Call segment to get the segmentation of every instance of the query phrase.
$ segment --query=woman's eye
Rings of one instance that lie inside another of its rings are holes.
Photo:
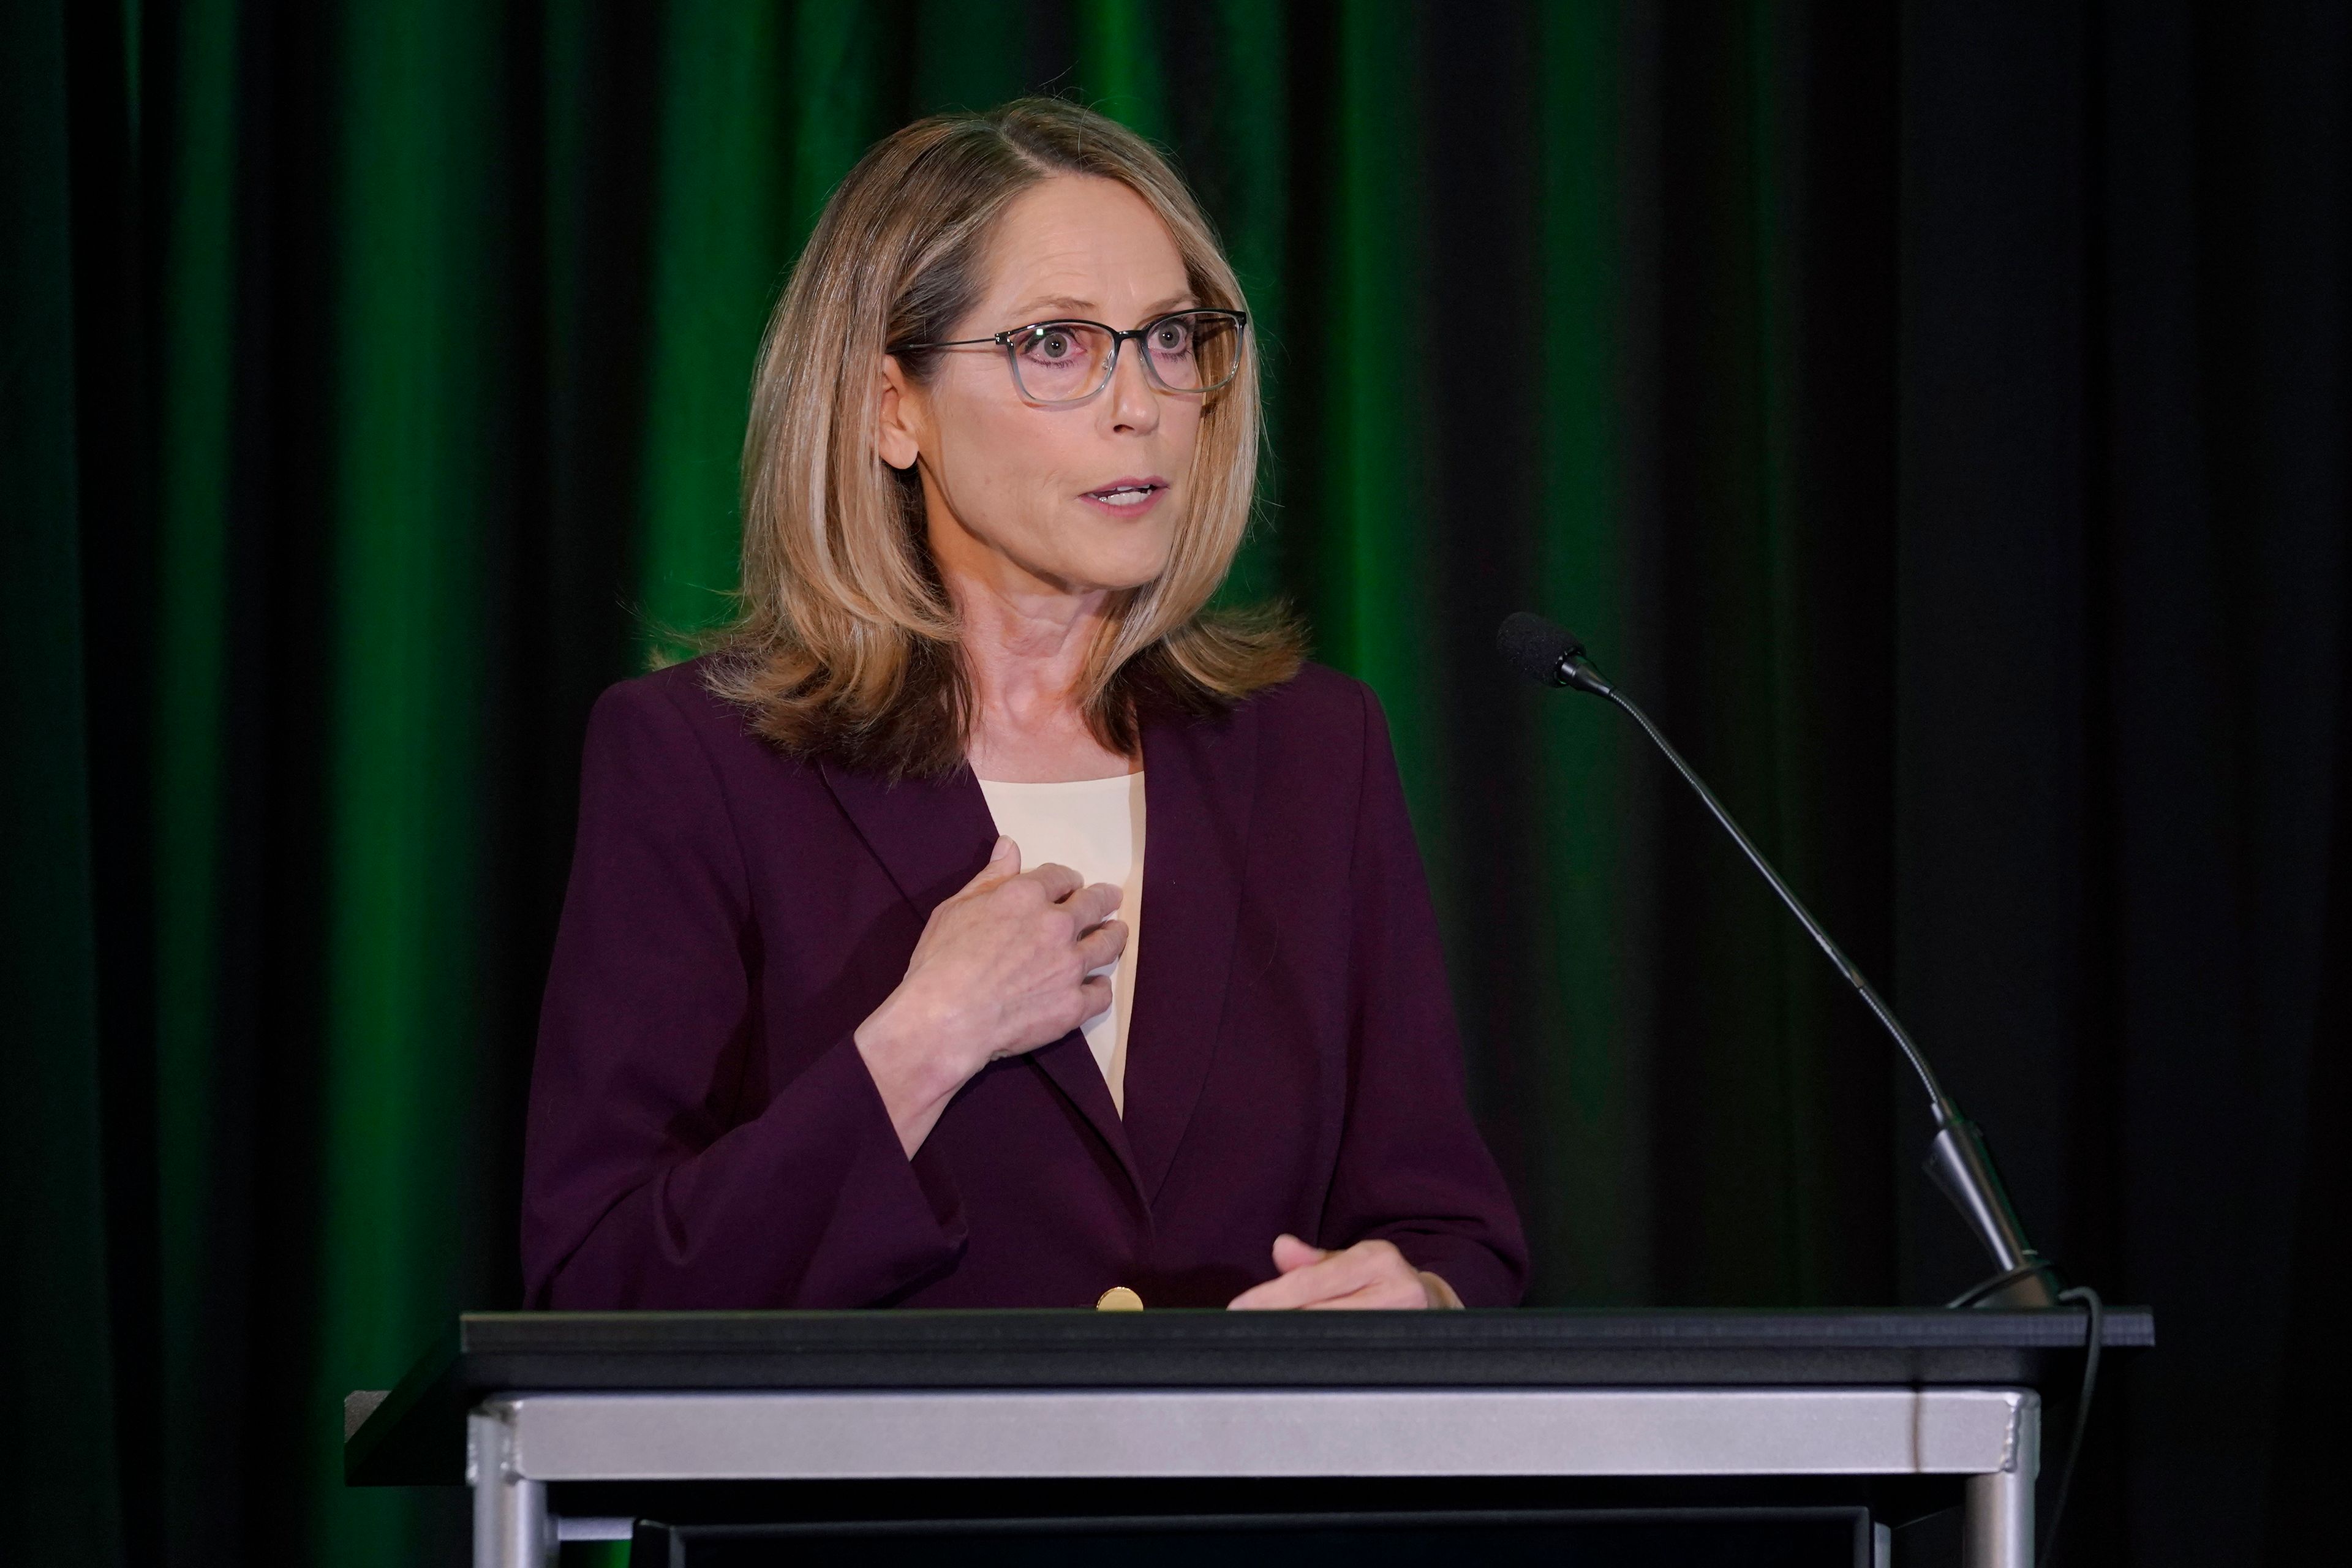
[[[1034,333],[1030,340],[1030,358],[1048,361],[1068,359],[1077,349],[1073,334],[1058,331],[1046,331]]]
[[[1165,353],[1180,353],[1189,348],[1191,335],[1188,323],[1169,322],[1163,324],[1154,331],[1153,342],[1155,352]]]

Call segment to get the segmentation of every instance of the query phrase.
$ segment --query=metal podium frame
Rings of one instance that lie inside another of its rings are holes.
[[[1892,1496],[1899,1511],[1960,1503],[1964,1559],[1973,1568],[2028,1568],[2033,1559],[2043,1388],[2070,1391],[2082,1368],[2085,1318],[2065,1310],[1526,1310],[1441,1313],[745,1312],[464,1314],[392,1391],[354,1394],[346,1404],[346,1474],[352,1485],[472,1485],[478,1568],[546,1568],[562,1540],[627,1538],[634,1521],[607,1516],[667,1497],[692,1512],[730,1496],[903,1481],[935,1500],[1011,1482],[1069,1488],[1071,1517],[1115,1524],[1127,1500],[1295,1479],[1304,1498],[1375,1494],[1374,1516],[1418,1497],[1526,1497],[1658,1499],[1689,1478],[1694,1498]],[[2126,1306],[2106,1312],[2102,1339],[2111,1354],[2154,1345],[2153,1314]]]
[[[1523,1477],[1747,1477],[1942,1475],[1965,1477],[1964,1558],[1969,1568],[2031,1568],[2041,1404],[2032,1390],[1990,1388],[1011,1390],[509,1394],[487,1401],[467,1418],[476,1568],[545,1568],[561,1540],[626,1537],[629,1521],[562,1521],[550,1513],[549,1484],[592,1481],[1055,1479]]]

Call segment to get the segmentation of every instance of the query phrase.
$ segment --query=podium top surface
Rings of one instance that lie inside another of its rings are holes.
[[[478,1313],[462,1315],[388,1395],[352,1394],[345,1473],[352,1484],[449,1484],[463,1479],[465,1413],[487,1396],[519,1392],[1244,1387],[2040,1386],[2047,1374],[2068,1378],[2079,1368],[2087,1320],[2080,1310],[1601,1310],[1526,1309],[1427,1313],[1301,1313],[1013,1311]],[[2128,1306],[2107,1310],[2103,1344],[2116,1351],[2154,1345],[2153,1313]]]

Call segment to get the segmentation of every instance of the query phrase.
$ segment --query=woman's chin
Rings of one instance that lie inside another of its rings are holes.
[[[1127,572],[1101,574],[1098,579],[1100,587],[1114,595],[1145,589],[1163,573],[1165,563],[1163,559],[1148,568]]]
[[[1049,569],[1052,574],[1082,592],[1100,591],[1123,592],[1146,586],[1166,571],[1169,552],[1164,539],[1153,549],[1140,550],[1123,548],[1074,552]]]

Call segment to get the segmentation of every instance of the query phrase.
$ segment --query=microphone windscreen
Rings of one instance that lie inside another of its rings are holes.
[[[1496,646],[1507,664],[1528,679],[1549,686],[1565,684],[1561,668],[1570,658],[1581,656],[1585,650],[1577,637],[1562,626],[1540,616],[1522,611],[1507,616],[1497,631]]]

